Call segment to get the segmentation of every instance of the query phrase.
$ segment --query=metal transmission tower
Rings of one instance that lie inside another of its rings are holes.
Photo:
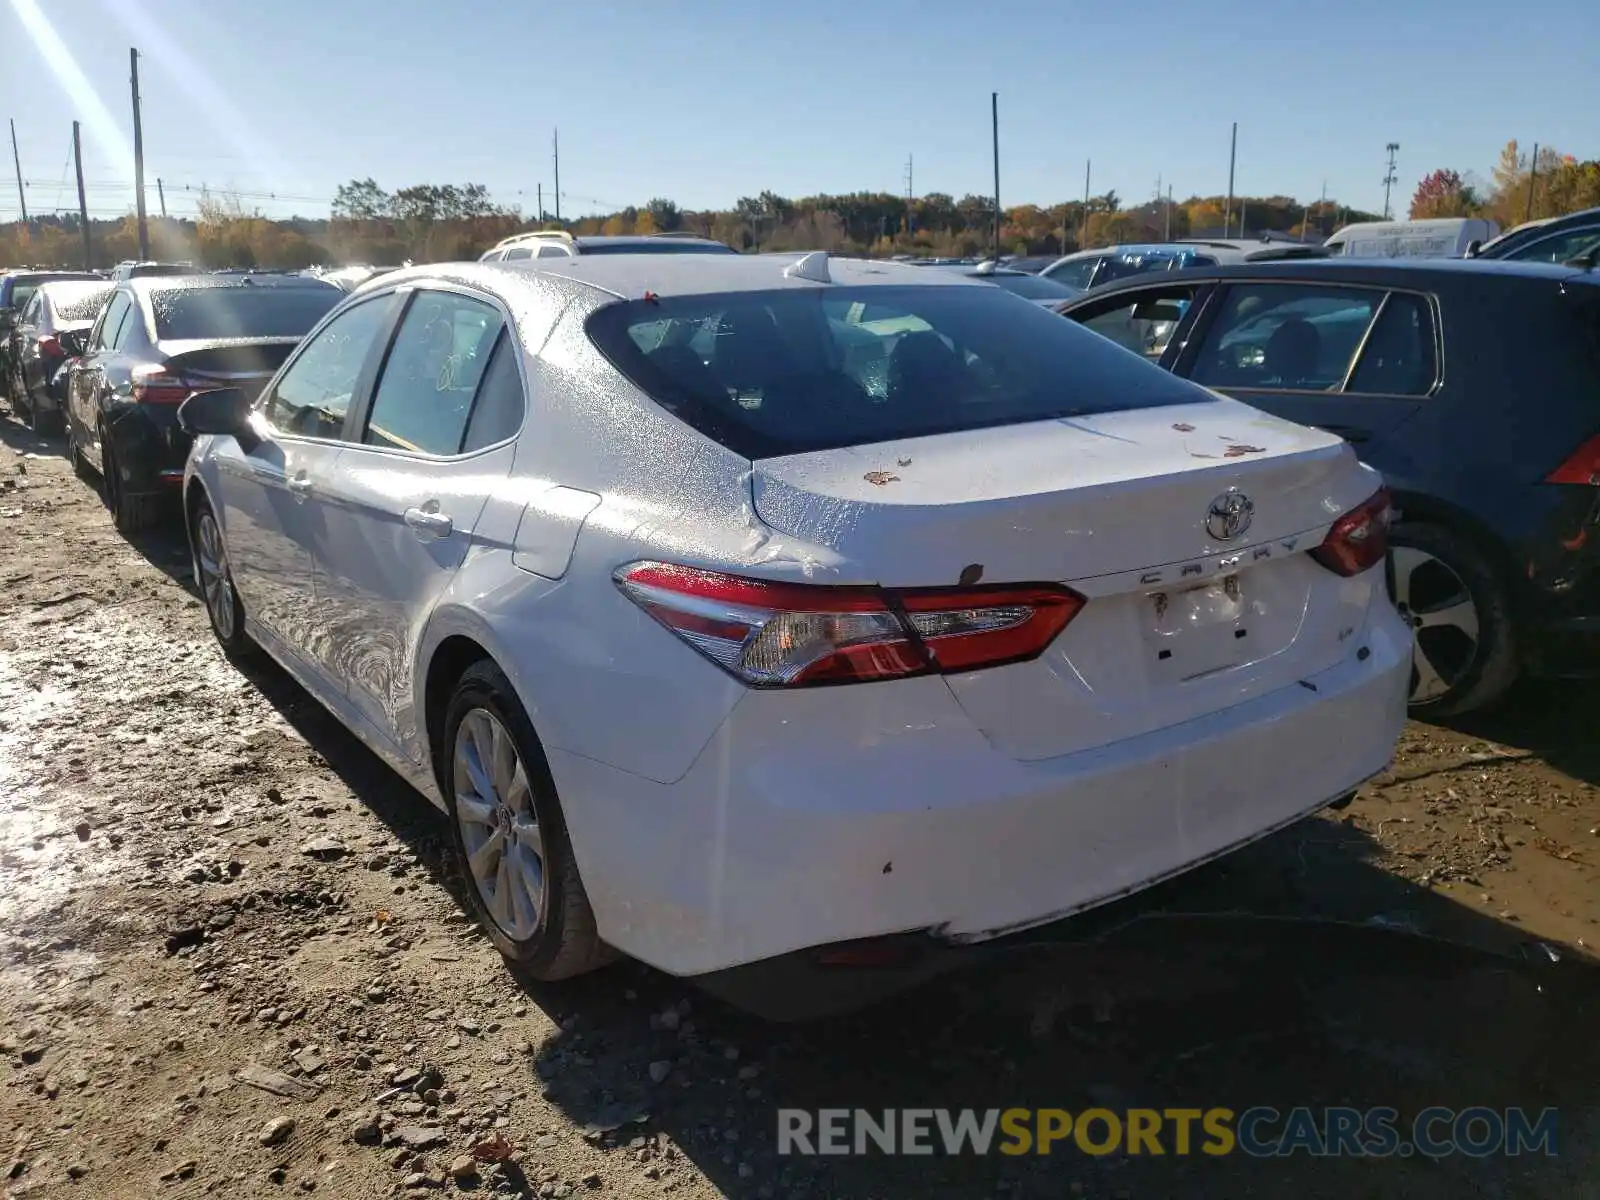
[[[1392,186],[1397,181],[1396,156],[1400,147],[1399,143],[1391,142],[1386,145],[1386,150],[1388,154],[1387,171],[1383,181],[1385,189],[1385,195],[1383,215],[1385,220],[1392,219],[1392,210],[1390,200]]]
[[[914,213],[913,209],[914,197],[913,176],[914,156],[909,153],[904,174],[906,210],[906,231],[908,235],[914,232]]]

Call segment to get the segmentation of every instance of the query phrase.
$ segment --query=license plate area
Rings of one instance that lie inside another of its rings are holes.
[[[1238,667],[1256,656],[1250,642],[1250,609],[1241,575],[1233,574],[1206,584],[1149,594],[1144,636],[1149,655],[1148,664],[1158,679],[1182,682]]]

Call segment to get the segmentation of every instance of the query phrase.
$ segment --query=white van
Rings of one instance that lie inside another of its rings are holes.
[[[1499,225],[1492,220],[1473,218],[1448,218],[1444,219],[1360,223],[1346,226],[1327,239],[1323,246],[1335,255],[1369,258],[1395,257],[1462,258],[1472,241],[1485,242],[1499,233]]]

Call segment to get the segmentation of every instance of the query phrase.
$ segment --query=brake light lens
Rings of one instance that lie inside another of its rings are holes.
[[[1038,657],[1084,606],[1084,597],[1058,585],[1009,585],[971,588],[883,589],[867,586],[833,586],[772,582],[656,562],[642,562],[618,570],[615,579],[624,594],[695,649],[750,687],[777,688],[860,682],[983,669]]]
[[[37,339],[37,349],[41,356],[57,357],[62,355],[62,348],[57,337],[53,335],[40,335]]]
[[[1372,497],[1336,520],[1322,543],[1310,552],[1311,556],[1323,566],[1341,576],[1350,577],[1361,573],[1383,561],[1388,549],[1388,532],[1392,517],[1391,496],[1386,488],[1380,488]]]
[[[162,364],[145,364],[134,367],[130,373],[132,382],[131,395],[135,403],[162,404],[180,404],[196,390],[181,376],[170,374]]]
[[[1546,482],[1556,484],[1572,484],[1588,486],[1600,485],[1600,434],[1586,442],[1546,478]]]

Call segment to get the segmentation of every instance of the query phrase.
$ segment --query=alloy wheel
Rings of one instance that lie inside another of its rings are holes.
[[[542,832],[537,819],[529,779],[511,735],[497,716],[483,707],[470,709],[457,727],[452,764],[456,816],[472,880],[485,909],[502,932],[514,941],[524,941],[535,934],[547,904],[548,892]]]
[[[236,608],[230,570],[225,547],[213,514],[208,510],[200,515],[197,532],[196,558],[204,600],[220,638],[226,643],[234,636]]]
[[[1415,547],[1395,546],[1391,550],[1394,580],[1394,601],[1399,612],[1413,628],[1415,637],[1410,703],[1417,706],[1440,700],[1464,679],[1477,657],[1481,638],[1479,613],[1470,590],[1459,573],[1443,560]]]

